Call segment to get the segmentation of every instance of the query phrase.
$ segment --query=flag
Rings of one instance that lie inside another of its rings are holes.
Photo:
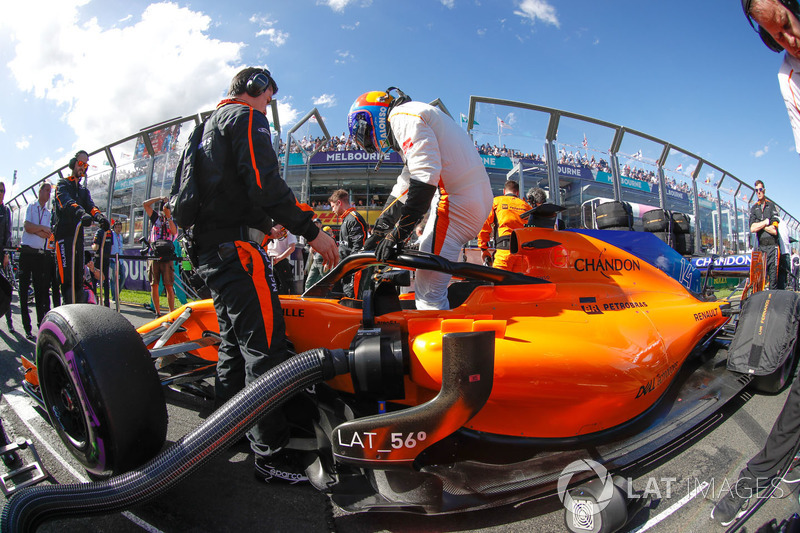
[[[582,142],[584,149],[588,148],[588,144],[586,136],[586,134],[584,134],[583,143]]]
[[[676,167],[675,171],[679,172],[683,170],[682,164],[680,164]]]
[[[460,114],[461,122],[462,124],[466,124],[468,123],[468,119],[467,116],[462,113]],[[478,121],[473,119],[473,126],[478,125],[479,125],[479,122]]]
[[[498,128],[503,129],[501,128],[511,129],[513,128],[498,117],[497,118],[498,124]]]
[[[632,155],[632,158],[641,161],[642,159],[642,153],[641,149],[636,152],[636,153]]]

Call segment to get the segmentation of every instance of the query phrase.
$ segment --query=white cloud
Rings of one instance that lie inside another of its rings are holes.
[[[278,30],[274,28],[269,28],[267,29],[263,29],[256,33],[256,37],[264,36],[268,37],[271,43],[278,47],[284,45],[289,36],[289,33]]]
[[[65,122],[72,127],[78,138],[77,144],[90,149],[126,136],[142,128],[178,115],[187,115],[212,108],[224,93],[233,75],[238,69],[244,44],[213,39],[207,34],[211,21],[210,16],[170,3],[150,4],[139,17],[134,17],[127,26],[102,28],[97,19],[84,17],[82,8],[89,0],[43,0],[39,2],[14,2],[15,14],[0,19],[0,29],[6,26],[15,47],[15,57],[7,64],[20,89],[63,106]],[[158,54],[158,61],[152,61],[153,53]]]
[[[333,11],[338,12],[343,12],[345,8],[349,5],[357,3],[358,0],[317,0],[317,5],[326,5],[330,7]],[[361,7],[368,7],[372,4],[372,0],[360,0]]]
[[[769,145],[765,145],[763,149],[760,149],[753,153],[754,157],[759,158],[765,155],[769,150]]]
[[[5,131],[5,129],[2,123],[2,120],[0,120],[0,133],[4,133]]]
[[[360,24],[360,21],[356,21],[354,24],[348,25],[341,25],[342,30],[350,30],[350,31],[354,30],[358,28]]]
[[[441,4],[446,7],[450,9],[453,9],[455,4],[455,0],[440,0]]]
[[[487,29],[485,28],[479,28],[477,31],[477,35],[482,37],[483,36],[487,33]]]
[[[545,23],[560,27],[560,23],[556,14],[555,8],[545,0],[522,0],[518,6],[518,10],[513,11],[515,14],[528,19],[532,24],[538,19]]]
[[[320,96],[313,99],[313,103],[315,106],[328,107],[332,107],[336,105],[337,101],[334,95],[325,93]]]
[[[344,64],[354,59],[354,57],[349,51],[345,51],[337,50],[336,53],[339,58],[335,60],[335,64]]]
[[[278,47],[286,43],[286,42],[289,37],[289,33],[277,29],[273,27],[277,21],[272,21],[268,15],[252,15],[249,21],[258,25],[263,28],[256,33],[256,37],[267,36],[272,44]]]
[[[17,141],[15,143],[16,148],[19,150],[23,150],[29,148],[31,136],[29,134],[28,136],[24,136]]]

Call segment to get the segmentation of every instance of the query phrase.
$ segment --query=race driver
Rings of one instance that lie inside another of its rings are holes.
[[[401,91],[393,87],[385,91],[371,91],[358,96],[348,113],[348,126],[351,136],[359,146],[370,153],[392,149],[400,153],[405,163],[381,217],[376,222],[374,235],[364,249],[374,247],[378,261],[387,261],[397,256],[418,222],[429,212],[428,221],[419,242],[419,250],[439,255],[451,261],[457,261],[462,246],[478,234],[491,209],[492,195],[489,179],[481,159],[468,135],[441,109],[424,103],[412,101]],[[449,309],[447,290],[451,275],[422,269],[416,273],[415,290],[416,309],[424,310]],[[397,91],[398,98],[391,96],[391,91]]]
[[[489,240],[495,232],[495,246],[496,250],[493,260],[492,267],[510,271],[518,271],[516,267],[520,257],[510,253],[510,240],[514,230],[525,226],[525,221],[520,216],[532,208],[525,200],[519,198],[519,186],[516,181],[508,180],[504,186],[504,194],[494,198],[491,210],[478,236],[478,245],[485,263],[492,260],[491,254],[488,249]]]
[[[227,99],[222,100],[205,124],[200,148],[197,152],[195,176],[202,199],[193,233],[193,245],[197,252],[198,272],[210,289],[219,324],[221,338],[215,386],[216,402],[221,405],[263,374],[288,358],[284,320],[269,258],[260,243],[273,222],[281,224],[294,234],[304,236],[314,250],[322,255],[324,264],[334,266],[339,260],[336,242],[313,223],[314,213],[309,206],[301,206],[279,173],[278,159],[273,149],[266,109],[278,87],[268,70],[250,67],[239,71],[231,81]],[[255,477],[264,482],[282,481],[292,483],[307,481],[300,453],[288,448],[289,429],[284,406],[274,410],[262,417],[247,434],[255,455]],[[173,195],[178,187],[173,183]]]

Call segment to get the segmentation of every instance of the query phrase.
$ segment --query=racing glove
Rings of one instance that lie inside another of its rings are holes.
[[[378,244],[393,228],[400,216],[403,205],[398,199],[390,195],[387,199],[384,209],[375,223],[372,234],[365,240],[363,251],[368,251],[375,250]]]
[[[91,225],[93,220],[91,215],[87,214],[84,212],[81,217],[81,223],[83,227],[88,227]]]
[[[493,260],[493,258],[491,252],[487,249],[481,249],[482,261],[485,266],[492,266]]]
[[[103,231],[108,231],[110,228],[110,224],[107,218],[98,212],[95,216],[95,220]]]
[[[414,228],[428,210],[432,199],[437,189],[435,186],[412,180],[409,187],[407,203],[402,207],[400,218],[395,226],[378,245],[375,253],[378,260],[384,262],[397,256],[402,250],[404,243],[411,234]]]

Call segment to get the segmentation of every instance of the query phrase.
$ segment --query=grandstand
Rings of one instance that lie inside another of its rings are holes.
[[[754,198],[753,177],[744,181],[706,159],[654,136],[627,127],[565,111],[526,103],[472,96],[469,102],[469,115],[460,115],[460,122],[475,140],[496,194],[501,194],[505,179],[516,179],[524,191],[535,185],[547,190],[550,201],[567,207],[561,216],[567,228],[593,227],[592,208],[604,201],[617,200],[631,203],[636,224],[641,224],[641,216],[655,207],[685,213],[691,221],[694,249],[700,254],[742,254],[752,250],[748,213]],[[273,145],[280,154],[283,175],[299,199],[312,206],[325,225],[339,226],[327,203],[328,195],[338,187],[349,191],[353,203],[370,224],[374,222],[403,165],[399,154],[391,153],[376,171],[377,155],[359,151],[345,135],[331,136],[328,129],[341,130],[346,118],[329,126],[315,108],[289,129],[283,132],[275,100],[268,111],[274,130]],[[138,249],[138,238],[149,230],[142,203],[146,198],[168,194],[181,149],[192,129],[209,111],[195,116],[176,118],[141,130],[127,137],[90,151],[90,166],[87,183],[96,204],[113,218],[124,222],[124,243],[131,249]],[[70,170],[61,166],[9,200],[14,220],[14,242],[18,244],[26,205],[35,201],[39,182],[46,179],[53,183]],[[791,214],[779,209],[794,239],[798,239],[800,224]],[[432,102],[448,111],[442,101]]]

